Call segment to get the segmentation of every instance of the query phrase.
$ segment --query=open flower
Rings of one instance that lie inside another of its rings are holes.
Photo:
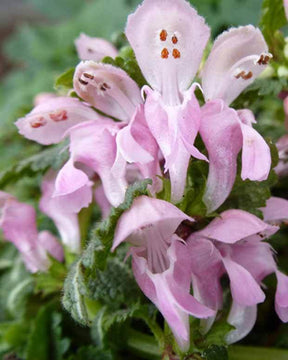
[[[81,33],[79,37],[75,40],[75,44],[79,58],[82,60],[86,60],[101,61],[104,57],[109,56],[113,58],[117,56],[118,52],[114,45],[108,41],[102,38],[91,37],[83,33]]]
[[[137,282],[143,292],[158,308],[168,323],[175,336],[179,345],[183,350],[187,350],[189,346],[189,314],[201,318],[206,318],[214,315],[214,311],[199,303],[190,293],[190,274],[188,265],[182,255],[182,240],[175,233],[177,228],[183,220],[194,221],[170,203],[145,196],[141,196],[134,200],[132,207],[121,216],[117,225],[112,249],[115,249],[122,241],[127,241],[133,245],[129,252],[132,256],[132,262],[133,272]]]
[[[191,85],[200,63],[210,32],[202,17],[184,0],[170,0],[160,1],[144,0],[143,4],[127,20],[126,35],[134,51],[142,71],[153,90],[147,87],[143,89],[146,95],[145,110],[148,125],[165,158],[165,170],[169,172],[171,183],[171,195],[173,203],[181,200],[185,186],[187,169],[190,156],[203,160],[207,159],[193,145],[195,139],[199,130],[208,151],[210,164],[210,170],[206,193],[204,198],[208,211],[212,211],[222,204],[230,192],[236,176],[236,158],[242,146],[242,179],[262,180],[267,178],[271,163],[269,147],[262,138],[252,127],[251,114],[246,110],[238,113],[227,106],[264,70],[271,56],[260,30],[250,26],[233,29],[220,35],[215,42],[202,74],[203,90],[207,103],[201,112],[194,92],[196,84]]]
[[[63,249],[54,236],[49,231],[41,231],[39,234],[36,227],[36,213],[33,207],[27,204],[18,202],[16,198],[7,193],[0,191],[0,208],[1,212],[0,223],[0,228],[3,230],[4,238],[14,244],[21,254],[26,266],[31,272],[44,271],[48,269],[50,262],[47,256],[47,252],[60,261],[63,261]]]
[[[57,196],[54,195],[55,191],[55,181],[58,174],[52,170],[50,170],[43,179],[41,189],[42,187],[42,196],[39,204],[40,210],[53,220],[59,232],[63,244],[68,247],[71,252],[80,252],[80,232],[78,220],[78,214],[82,208],[86,207],[92,202],[92,182],[88,182],[74,192]]]
[[[287,321],[287,300],[288,296],[287,277],[278,270],[274,257],[273,249],[263,240],[273,234],[278,230],[277,226],[270,225],[253,215],[241,210],[227,210],[202,230],[194,233],[187,240],[187,253],[191,255],[192,281],[195,297],[201,302],[217,311],[222,305],[222,290],[220,284],[220,279],[225,272],[230,280],[230,285],[233,302],[227,321],[236,328],[227,335],[226,342],[231,343],[238,341],[247,335],[255,324],[257,312],[257,304],[264,301],[265,296],[261,288],[261,282],[268,274],[275,273],[278,279],[278,283],[275,300],[275,309],[282,321]],[[214,321],[207,322],[209,327]]]

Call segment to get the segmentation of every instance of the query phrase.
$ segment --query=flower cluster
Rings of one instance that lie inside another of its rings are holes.
[[[71,252],[81,253],[80,234],[77,214],[95,200],[102,209],[103,218],[107,216],[110,208],[119,206],[123,202],[127,186],[138,179],[152,178],[148,196],[141,196],[135,199],[131,207],[120,217],[115,233],[112,250],[116,249],[123,241],[129,242],[134,276],[143,293],[154,303],[167,321],[182,351],[189,349],[189,315],[203,319],[205,331],[209,330],[223,304],[223,291],[220,280],[225,275],[229,277],[232,300],[232,304],[227,321],[236,328],[226,336],[227,343],[233,343],[247,335],[256,322],[257,304],[264,301],[265,295],[261,288],[262,280],[271,273],[276,273],[278,284],[275,299],[276,311],[282,321],[288,322],[288,277],[278,270],[272,248],[265,240],[279,229],[277,224],[288,219],[287,200],[272,197],[263,209],[264,221],[243,210],[232,209],[222,212],[205,227],[193,231],[196,220],[182,212],[177,206],[183,200],[189,163],[195,159],[208,163],[209,171],[203,200],[209,215],[222,205],[231,192],[237,174],[237,159],[241,150],[241,176],[243,180],[262,181],[267,179],[271,168],[270,148],[262,137],[252,126],[256,121],[250,109],[235,110],[231,105],[238,95],[264,71],[272,56],[259,29],[251,25],[230,29],[217,37],[204,66],[201,62],[211,31],[202,17],[184,0],[144,0],[134,13],[129,16],[125,32],[147,84],[141,88],[123,69],[101,62],[104,56],[117,57],[118,50],[107,41],[82,35],[75,42],[81,61],[75,70],[72,96],[59,96],[48,94],[36,98],[34,110],[16,122],[20,134],[43,145],[57,144],[65,138],[69,139],[70,158],[57,174],[51,170],[43,178],[40,210],[53,220],[59,232],[62,242]],[[50,266],[47,252],[61,261],[63,255],[61,246],[49,232],[36,232],[35,212],[30,205],[20,203],[10,195],[1,193],[1,224],[6,239],[14,243],[31,271],[44,271]],[[159,199],[165,177],[171,184],[171,202]],[[195,146],[197,137],[202,139],[204,147],[199,149]],[[193,82],[199,68],[200,83]],[[189,229],[185,232],[180,231],[184,225]]]

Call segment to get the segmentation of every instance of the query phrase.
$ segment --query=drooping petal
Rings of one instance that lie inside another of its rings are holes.
[[[19,251],[26,266],[30,272],[46,271],[50,263],[45,250],[37,240],[38,235],[36,225],[36,213],[33,207],[27,204],[18,202],[15,198],[6,193],[1,192],[0,197],[1,213],[0,226],[3,231],[5,239],[13,243]]]
[[[125,170],[126,162],[116,158],[117,153],[116,142],[116,136],[122,125],[111,120],[107,120],[106,124],[98,124],[94,122],[87,122],[76,126],[69,130],[70,138],[70,146],[71,158],[74,164],[79,163],[87,167],[97,173],[101,179],[104,189],[106,197],[113,206],[118,206],[124,199],[127,183],[125,179]],[[65,182],[71,189],[71,180],[67,171],[65,175]],[[89,179],[81,174],[80,186],[84,184]],[[76,170],[73,168],[71,174]]]
[[[206,101],[217,99],[222,99],[228,105],[249,85],[253,82],[258,75],[265,69],[272,55],[268,53],[268,47],[260,30],[250,25],[242,27],[233,28],[221,34],[215,41],[202,73],[202,85]]]
[[[161,176],[161,171],[159,163],[159,148],[147,125],[145,117],[143,105],[140,105],[134,115],[130,123],[118,132],[116,140],[117,144],[117,149],[128,163],[135,163],[144,177],[152,179],[153,183],[149,190],[154,194],[162,190],[162,183],[158,176]]]
[[[81,33],[79,37],[75,40],[75,44],[79,58],[82,60],[92,60],[97,62],[102,60],[104,57],[109,56],[113,58],[117,56],[118,52],[116,48],[108,41],[102,38],[91,37],[83,33]]]
[[[194,295],[196,299],[210,308],[218,311],[222,306],[222,289],[220,283],[220,279],[224,270],[220,253],[211,241],[191,235],[187,240],[188,247],[187,254],[190,258],[192,269],[192,280]]]
[[[180,102],[181,97],[180,92],[184,92],[190,85],[199,67],[203,52],[209,37],[210,31],[203,18],[184,0],[144,0],[143,4],[139,6],[135,13],[129,16],[125,33],[135,53],[137,60],[146,79],[153,89],[163,94],[164,102],[169,105],[174,105]]]
[[[252,125],[246,124],[242,121],[243,111],[242,114],[240,113],[242,136],[243,134],[242,161],[242,166],[241,177],[243,180],[248,179],[255,181],[259,181],[266,180],[269,174],[271,166],[271,158],[270,149],[268,145],[260,134],[254,129],[253,129]]]
[[[203,140],[209,155],[209,171],[205,193],[203,198],[209,213],[218,208],[226,199],[230,193],[235,180],[237,168],[237,156],[241,148],[242,142],[242,135],[237,114],[233,109],[229,108],[221,101],[214,101],[205,105],[203,108],[200,130],[200,134]]]
[[[272,197],[266,201],[266,205],[264,208],[260,208],[260,209],[263,213],[264,219],[264,221],[274,224],[280,224],[281,222],[288,221],[288,200],[282,198],[276,197]]]
[[[231,344],[235,343],[239,341],[248,335],[253,328],[255,324],[257,316],[257,305],[247,306],[240,305],[236,302],[234,300],[227,320],[229,324],[230,324],[236,328],[232,330],[225,336],[226,344]]]
[[[142,102],[140,90],[137,84],[128,76],[126,72],[121,69],[108,64],[98,63],[91,61],[80,62],[76,68],[74,76],[74,88],[78,95],[87,102],[108,115],[124,121],[129,122],[133,115],[136,107]]]
[[[43,248],[56,259],[61,262],[64,258],[64,254],[63,249],[56,237],[52,235],[49,231],[41,231],[38,235],[38,241]]]
[[[168,238],[169,240],[180,224],[185,219],[193,221],[193,220],[176,207],[170,203],[165,201],[145,196],[140,196],[134,200],[132,207],[123,213],[118,222],[115,233],[112,250],[113,250],[122,242],[126,240],[131,242],[136,245],[140,246],[143,242],[143,234],[148,230],[152,228],[157,228],[157,232],[165,239]],[[148,240],[153,242],[153,238]]]
[[[51,218],[54,222],[60,234],[62,242],[73,252],[79,252],[80,248],[80,232],[77,214],[83,207],[87,207],[92,200],[92,191],[91,187],[92,183],[87,184],[73,192],[60,196],[54,196],[56,173],[49,171],[42,181],[42,195],[39,206],[41,211]]]
[[[220,216],[216,218],[207,226],[203,229],[197,233],[201,236],[217,240],[223,243],[233,244],[240,240],[254,235],[258,235],[260,239],[273,234],[278,230],[278,226],[272,226],[266,223],[255,216],[245,211],[241,210],[233,210],[228,210],[220,214]]]
[[[256,304],[264,301],[265,295],[261,289],[259,285],[252,276],[245,268],[233,261],[227,257],[223,257],[222,260],[229,277],[230,281],[230,285],[232,296],[235,302],[240,305],[248,306],[252,306]]]
[[[277,281],[278,281],[276,294],[275,299],[275,308],[278,315],[280,319],[284,322],[288,322],[288,276],[283,274],[279,271],[276,271]]]
[[[67,130],[75,125],[84,121],[94,120],[103,122],[104,118],[98,114],[91,108],[75,98],[65,97],[58,97],[40,103],[28,114],[24,117],[17,120],[16,125],[20,134],[31,140],[37,141],[39,143],[45,145],[55,144],[61,141]]]

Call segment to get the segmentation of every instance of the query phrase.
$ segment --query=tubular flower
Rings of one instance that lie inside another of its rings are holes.
[[[80,252],[80,232],[77,215],[83,207],[87,207],[92,200],[92,187],[91,189],[92,182],[88,182],[82,187],[71,193],[58,196],[54,196],[55,188],[55,182],[57,174],[54,171],[50,170],[45,176],[42,182],[42,195],[39,206],[41,211],[51,218],[54,222],[59,232],[63,244],[69,248],[71,252]]]
[[[17,120],[16,125],[20,134],[31,140],[33,140],[43,145],[47,145],[59,143],[63,138],[67,130],[75,125],[84,121],[94,120],[95,121],[99,121],[104,119],[91,108],[75,98],[63,97],[56,97],[39,103],[30,113],[23,118]]]
[[[226,273],[230,280],[230,285],[233,302],[227,321],[236,328],[225,337],[228,343],[237,342],[249,333],[255,324],[257,312],[257,304],[264,301],[265,296],[260,286],[263,279],[271,273],[276,273],[278,284],[275,300],[275,309],[282,321],[287,321],[287,298],[288,294],[287,283],[287,276],[280,272],[273,257],[273,249],[263,240],[276,232],[279,227],[270,225],[245,211],[237,210],[229,210],[222,213],[219,218],[214,219],[209,225],[200,231],[193,233],[187,240],[186,256],[190,256],[193,288],[196,299],[217,311],[222,305],[222,290],[220,284],[220,277]],[[208,323],[208,327],[212,325],[213,317]]]
[[[3,230],[4,238],[14,244],[21,254],[26,267],[32,272],[42,271],[46,271],[50,264],[49,260],[47,256],[47,252],[60,261],[63,261],[63,251],[61,246],[53,235],[47,231],[38,232],[36,226],[36,213],[33,207],[27,204],[18,202],[16,198],[7,193],[0,191],[0,208],[1,212],[0,223],[0,228]]]
[[[237,112],[229,107],[231,103],[266,67],[271,57],[263,36],[259,29],[249,25],[244,27],[233,28],[219,36],[215,42],[202,72],[202,85],[206,103],[203,108],[201,121],[200,132],[208,151],[210,164],[206,191],[204,199],[209,211],[213,211],[223,203],[231,191],[236,175],[236,161],[238,153],[242,147],[242,169],[241,176],[243,180],[248,179],[255,181],[261,181],[267,179],[271,165],[271,159],[269,147],[259,133],[251,125],[256,122],[252,112],[246,109]],[[231,132],[238,124],[238,129],[234,135],[235,145],[231,144]],[[214,138],[214,131],[219,135]],[[226,127],[221,123],[226,122]],[[210,126],[214,127],[212,132]]]
[[[190,276],[188,265],[182,256],[181,249],[183,247],[182,240],[175,233],[177,228],[183,220],[194,221],[173,205],[165,201],[154,199],[146,196],[142,196],[134,200],[132,207],[121,216],[116,229],[113,244],[113,251],[122,241],[127,241],[133,245],[128,253],[132,255],[132,266],[134,275],[139,286],[144,293],[158,308],[166,320],[174,334],[180,347],[186,351],[189,347],[189,314],[201,318],[206,318],[214,315],[214,311],[201,304],[190,293]]]
[[[209,37],[210,31],[203,18],[184,0],[170,0],[160,1],[144,0],[143,4],[128,19],[126,35],[134,51],[142,71],[153,90],[145,86],[143,90],[146,95],[145,110],[148,125],[165,158],[165,169],[170,175],[172,191],[172,200],[176,202],[180,201],[184,191],[187,169],[190,155],[198,159],[207,160],[193,145],[195,139],[199,130],[208,151],[210,164],[208,184],[204,199],[209,211],[215,210],[227,197],[235,180],[236,168],[235,160],[241,148],[243,148],[242,159],[242,179],[262,180],[267,178],[271,163],[269,147],[262,138],[252,127],[251,115],[246,109],[238,113],[227,107],[265,68],[271,58],[260,30],[250,26],[233,29],[220,35],[215,42],[202,74],[203,91],[207,103],[201,112],[194,91],[196,85],[191,83],[199,67],[203,52]],[[230,144],[232,134],[236,142],[234,146]],[[213,110],[218,120],[213,122]],[[231,133],[238,127],[237,136]],[[217,135],[214,141],[214,131]]]
[[[75,44],[79,58],[82,60],[86,60],[101,61],[104,57],[109,56],[113,58],[117,56],[118,52],[116,48],[108,41],[104,39],[100,38],[91,37],[83,33],[81,33],[79,37],[75,40]]]
[[[190,155],[202,159],[206,159],[193,145],[196,136],[200,125],[200,109],[194,93],[195,85],[190,86],[200,64],[203,52],[209,37],[210,31],[204,20],[186,1],[180,0],[145,0],[135,13],[129,16],[126,29],[126,35],[133,49],[144,76],[152,88],[147,87],[143,89],[146,95],[145,112],[148,125],[160,148],[165,158],[165,169],[170,175],[172,191],[172,200],[176,202],[180,201],[183,194],[186,180],[186,174]],[[186,135],[183,140],[184,131]]]

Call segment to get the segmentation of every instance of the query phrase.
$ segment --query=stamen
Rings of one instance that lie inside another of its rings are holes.
[[[85,81],[80,78],[78,78],[78,81],[83,85],[88,85],[88,82]]]
[[[46,125],[47,122],[45,118],[44,117],[40,117],[36,120],[34,120],[30,122],[30,126],[33,128],[38,128]]]
[[[108,85],[108,84],[104,82],[105,83],[101,84],[100,89],[103,91],[105,91],[112,88]]]
[[[173,53],[172,54],[175,59],[182,57],[181,56],[181,54],[179,50],[177,49],[173,49]]]
[[[253,76],[253,74],[250,70],[247,74],[245,71],[241,71],[239,74],[235,75],[236,80],[237,79],[242,78],[243,80],[247,80],[252,78]]]
[[[88,73],[83,73],[83,76],[86,78],[93,80],[94,78],[94,76]]]
[[[49,114],[50,119],[56,122],[64,121],[68,119],[67,112],[66,110],[60,110],[60,111],[52,113]]]
[[[172,39],[172,43],[175,44],[179,43],[178,42],[178,37],[177,39],[176,35],[173,35]]]
[[[164,59],[167,59],[169,56],[169,52],[167,48],[164,48],[161,53],[161,57]]]
[[[260,65],[267,65],[269,62],[271,58],[270,55],[266,55],[262,54],[257,62]]]
[[[168,35],[167,31],[163,29],[160,34],[160,40],[162,41],[166,41]]]

